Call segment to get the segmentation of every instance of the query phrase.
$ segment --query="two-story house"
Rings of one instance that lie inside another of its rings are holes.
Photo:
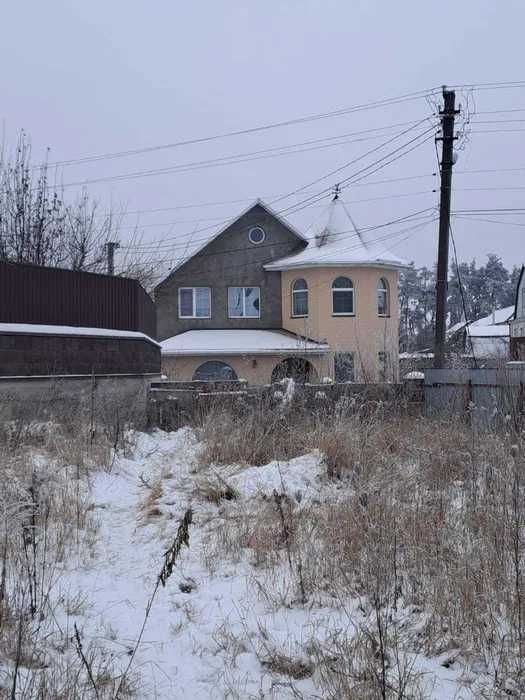
[[[266,383],[288,376],[309,381],[317,381],[327,377],[340,381],[393,381],[398,376],[398,309],[397,294],[398,272],[405,262],[379,245],[366,242],[355,226],[343,202],[337,193],[306,237],[259,200],[182,261],[157,288],[155,294],[159,338],[162,346],[163,371],[170,379],[181,380],[221,378],[243,378],[252,383]]]

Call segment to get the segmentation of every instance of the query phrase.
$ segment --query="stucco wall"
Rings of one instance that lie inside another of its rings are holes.
[[[292,332],[307,336],[315,340],[328,342],[334,351],[349,351],[354,353],[357,381],[376,381],[379,377],[378,352],[387,351],[389,360],[387,381],[398,381],[398,327],[399,315],[397,291],[397,271],[372,268],[327,267],[282,272],[282,285],[283,327]],[[332,311],[332,284],[337,276],[351,277],[354,288],[354,316],[333,316]],[[307,318],[293,318],[291,300],[292,283],[300,277],[307,281],[309,293],[309,313]],[[382,277],[389,284],[389,317],[379,317],[377,311],[377,284]]]
[[[305,244],[261,206],[257,205],[236,221],[223,233],[161,283],[155,290],[158,338],[162,340],[191,329],[214,329],[233,328],[276,329],[282,327],[281,302],[281,276],[279,272],[268,272],[264,270],[263,264],[302,249]],[[259,286],[261,293],[261,318],[229,319],[227,297],[229,286]],[[211,319],[178,319],[178,288],[194,286],[211,287]],[[259,245],[252,244],[248,238],[249,230],[255,226],[262,226],[267,234],[264,242]]]
[[[248,383],[258,385],[270,383],[273,369],[287,356],[279,355],[237,356],[215,356],[211,354],[208,356],[162,357],[162,373],[173,381],[191,381],[195,370],[207,360],[214,360],[224,362],[231,366],[235,371],[239,379],[245,379]],[[306,355],[305,358],[311,363],[320,379],[325,376],[331,375],[331,357]]]

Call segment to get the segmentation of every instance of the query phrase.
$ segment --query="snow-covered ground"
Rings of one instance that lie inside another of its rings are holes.
[[[269,570],[256,566],[250,553],[241,549],[236,556],[221,553],[216,543],[230,536],[232,522],[243,513],[256,512],[271,500],[273,490],[284,491],[301,506],[340,500],[343,490],[326,481],[319,454],[313,453],[285,462],[247,468],[233,466],[204,470],[196,466],[197,439],[190,428],[171,433],[138,434],[131,456],[117,456],[110,471],[95,471],[90,485],[94,516],[98,522],[97,538],[89,556],[71,562],[68,572],[60,579],[58,595],[82,601],[66,620],[69,630],[76,621],[85,645],[98,645],[114,656],[115,669],[125,668],[138,636],[146,608],[163,563],[163,555],[175,537],[180,520],[188,507],[194,509],[188,547],[184,549],[166,586],[158,589],[132,669],[140,690],[137,697],[167,699],[190,697],[194,700],[229,698],[324,698],[315,672],[295,673],[296,679],[275,670],[269,662],[278,652],[312,669],[308,648],[313,638],[321,643],[337,629],[351,638],[360,613],[357,600],[311,599],[305,604],[289,602],[286,562]],[[433,660],[417,654],[409,657],[430,698],[451,699],[476,697],[459,682],[466,669],[456,662],[445,668],[446,654]],[[203,478],[227,483],[236,491],[236,499],[212,503],[204,497]]]

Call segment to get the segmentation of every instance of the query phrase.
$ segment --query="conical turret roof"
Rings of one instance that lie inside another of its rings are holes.
[[[320,217],[311,227],[308,246],[299,253],[269,263],[264,267],[269,270],[282,270],[298,268],[347,265],[352,266],[375,266],[397,268],[404,267],[408,264],[402,259],[389,251],[378,242],[367,242],[356,226],[346,206],[337,193],[332,200],[323,211]]]

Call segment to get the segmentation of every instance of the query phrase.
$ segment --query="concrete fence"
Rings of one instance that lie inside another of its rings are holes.
[[[263,404],[269,411],[290,402],[294,411],[306,411],[310,413],[330,413],[345,400],[357,410],[375,410],[379,407],[396,405],[396,410],[402,409],[411,413],[422,413],[423,407],[422,382],[406,382],[402,384],[376,383],[359,384],[355,383],[297,384],[290,387],[284,382],[268,385],[250,385],[241,380],[229,381],[157,382],[152,384],[149,396],[149,426],[172,430],[197,421],[212,410],[231,410],[240,414],[253,406]]]
[[[490,369],[425,369],[424,389],[425,411],[426,416],[452,416],[467,420],[479,428],[497,428],[509,423],[521,424],[525,416],[525,363],[508,363],[505,367]]]

